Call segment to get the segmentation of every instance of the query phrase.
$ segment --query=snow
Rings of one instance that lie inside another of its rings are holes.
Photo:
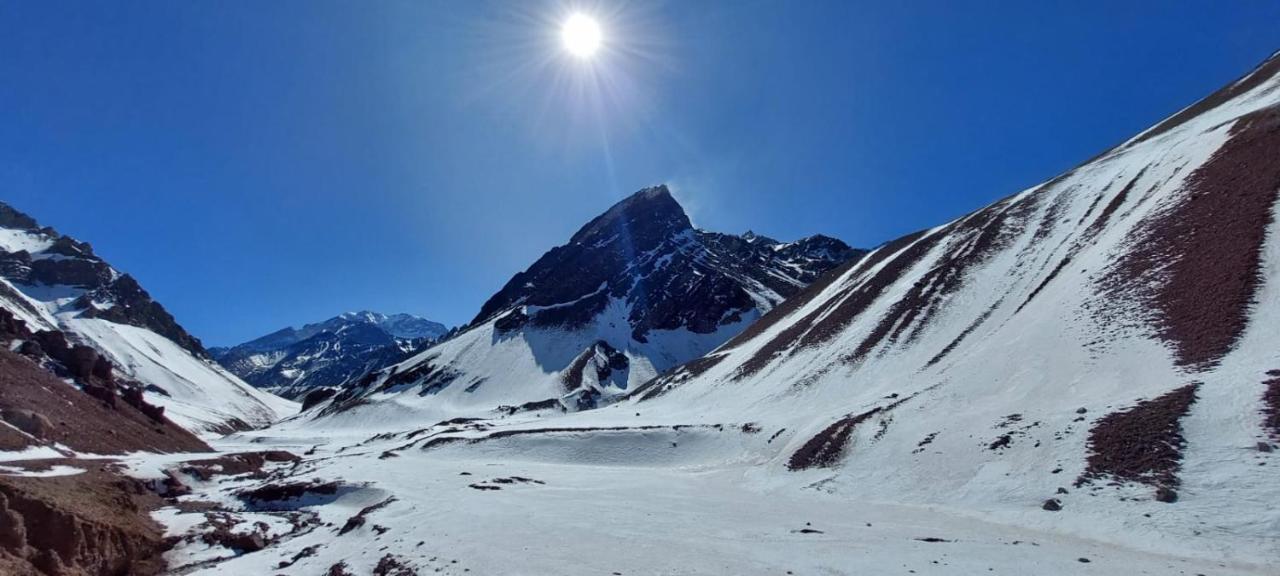
[[[289,532],[277,513],[243,512],[244,526],[259,520],[284,533],[279,542],[262,552],[237,556],[194,540],[168,554],[172,565],[191,567],[190,574],[316,574],[343,560],[355,574],[369,573],[383,554],[395,554],[424,573],[461,574],[785,574],[880,574],[913,572],[917,574],[1268,574],[1266,557],[1232,560],[1195,558],[1176,546],[1162,552],[1136,551],[1102,533],[1086,537],[983,518],[948,508],[848,498],[827,489],[821,479],[799,485],[756,473],[760,461],[721,462],[719,454],[727,448],[749,452],[767,439],[763,433],[745,437],[735,431],[685,431],[679,433],[618,435],[534,439],[524,445],[480,450],[403,450],[399,458],[375,459],[391,442],[355,445],[350,438],[325,444],[293,480],[341,478],[356,489],[302,510],[333,526]],[[219,442],[222,449],[302,447],[312,439],[258,433]],[[175,537],[196,529],[204,516],[168,508],[154,514]],[[197,487],[190,500],[226,500],[225,494],[249,484],[238,481]],[[396,500],[367,516],[365,525],[340,536],[337,529],[362,508],[390,497]],[[279,563],[312,546],[316,554],[283,568]],[[497,486],[498,490],[478,490],[471,485]],[[531,479],[504,484],[495,479]]]
[[[194,573],[321,573],[340,559],[364,574],[386,553],[398,554],[425,573],[684,574],[889,574],[1273,574],[1280,561],[1280,480],[1275,453],[1260,452],[1262,375],[1280,366],[1275,327],[1280,323],[1280,215],[1276,213],[1263,252],[1262,284],[1247,331],[1217,367],[1189,373],[1143,322],[1099,318],[1097,279],[1129,249],[1142,222],[1186,192],[1186,179],[1227,141],[1234,118],[1280,100],[1280,84],[1274,78],[1248,93],[1145,142],[1134,140],[1056,180],[1007,199],[994,210],[1011,211],[1034,199],[1024,224],[965,272],[962,284],[925,315],[895,320],[916,338],[884,339],[859,362],[846,361],[898,302],[946,258],[976,249],[977,239],[939,225],[914,242],[937,242],[848,323],[819,345],[784,350],[759,371],[742,377],[741,367],[779,335],[840,300],[888,264],[872,255],[753,339],[716,349],[722,361],[650,401],[625,400],[596,411],[496,415],[490,407],[558,396],[560,371],[598,337],[630,358],[629,388],[667,367],[662,356],[629,341],[625,304],[616,301],[583,333],[527,329],[508,335],[482,324],[401,364],[401,371],[431,360],[466,375],[429,397],[414,388],[367,394],[368,404],[329,417],[292,419],[267,429],[226,438],[218,446],[314,450],[293,479],[338,480],[359,486],[365,502],[387,493],[398,500],[372,514],[367,526],[342,536],[321,529],[284,538],[273,553],[239,556]],[[1199,397],[1181,423],[1186,442],[1176,503],[1156,502],[1151,486],[1126,482],[1074,484],[1086,467],[1088,432],[1099,418],[1192,381],[1201,382]],[[790,471],[787,462],[810,438],[840,418],[887,406],[853,428],[843,459],[832,467]],[[677,333],[650,335],[657,348],[702,354],[719,345]],[[355,506],[324,503],[312,511],[340,525]],[[318,554],[276,571],[272,562],[318,544]],[[1137,181],[1103,227],[1090,227],[1133,179]],[[430,424],[461,415],[486,418],[479,425]],[[1044,280],[1069,253],[1072,258],[1047,285]],[[1061,501],[1060,512],[1041,509],[1049,497]],[[939,363],[929,361],[966,334]],[[484,383],[468,393],[471,376]],[[1007,433],[1007,446],[991,445]]]
[[[506,333],[484,322],[395,366],[398,374],[429,364],[459,375],[449,386],[424,390],[420,382],[380,391],[387,373],[361,394],[362,405],[324,416],[310,413],[212,441],[220,452],[278,449],[306,455],[300,464],[272,466],[269,474],[189,482],[194,492],[181,503],[214,502],[240,521],[232,530],[259,529],[277,541],[264,551],[240,555],[197,538],[208,517],[168,506],[154,515],[180,543],[167,555],[173,568],[187,574],[320,574],[341,560],[356,574],[368,573],[384,554],[395,554],[424,573],[470,574],[1273,574],[1280,563],[1280,456],[1260,451],[1262,374],[1280,367],[1280,206],[1263,247],[1262,281],[1247,331],[1217,366],[1193,372],[1179,366],[1170,347],[1133,318],[1100,319],[1097,280],[1131,246],[1142,223],[1186,192],[1185,180],[1227,141],[1234,118],[1280,100],[1280,82],[1274,80],[1147,141],[1135,139],[1050,183],[1028,189],[992,209],[1008,212],[1034,199],[1024,225],[966,270],[963,282],[931,311],[894,320],[911,338],[884,338],[856,363],[848,359],[902,300],[952,256],[976,249],[979,241],[948,226],[935,227],[897,253],[937,241],[851,320],[817,345],[785,348],[756,373],[741,370],[779,335],[813,329],[797,323],[839,303],[890,263],[874,253],[775,324],[741,343],[722,344],[757,318],[752,313],[712,334],[651,330],[645,343],[632,340],[628,303],[615,299],[582,330],[527,328]],[[266,425],[297,406],[264,394],[149,331],[99,320],[54,318],[104,351],[127,374],[168,391],[147,396],[182,424],[208,432],[232,417]],[[1156,502],[1151,486],[1121,481],[1076,485],[1087,464],[1089,430],[1099,418],[1192,381],[1200,382],[1199,397],[1181,423],[1186,442],[1176,503]],[[566,366],[600,339],[627,355],[630,368],[607,388],[617,395],[686,360],[714,351],[720,361],[652,400],[624,399],[594,411],[504,414],[494,407],[561,397]],[[877,410],[852,429],[843,458],[829,467],[790,471],[788,460],[815,435],[843,417]],[[243,502],[238,491],[280,481],[342,482],[335,494],[308,496],[269,510]],[[193,455],[132,454],[121,459],[131,475],[154,479]],[[1123,187],[1137,178],[1132,190],[1100,229],[1090,228]],[[339,533],[349,518],[390,498],[359,527]],[[50,457],[51,448],[0,454],[0,461]],[[1051,283],[1044,282],[1068,253],[1072,257]],[[1041,509],[1048,497],[1062,502],[1059,512]],[[472,423],[443,422],[460,415],[484,419]],[[752,296],[758,303],[775,302],[763,289]]]
[[[43,233],[12,229],[0,228],[0,249],[10,253],[25,251],[32,254],[46,250],[54,244],[54,239]]]
[[[188,430],[206,435],[218,432],[231,420],[238,419],[250,425],[262,426],[297,412],[297,404],[251,387],[213,362],[197,358],[171,341],[148,330],[98,319],[70,318],[63,321],[72,331],[83,336],[110,359],[120,372],[131,378],[162,389],[164,394],[149,390],[146,394],[147,401],[164,407],[168,417]]]
[[[43,478],[75,475],[85,472],[84,469],[72,466],[60,465],[55,465],[43,470],[30,470],[19,467],[4,466],[0,466],[0,475],[18,477]]]
[[[33,460],[65,458],[71,451],[61,451],[54,447],[48,446],[30,446],[19,451],[0,451],[0,462],[8,462],[28,460]]]

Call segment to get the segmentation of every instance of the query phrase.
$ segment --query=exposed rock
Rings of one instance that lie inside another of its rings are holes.
[[[0,394],[0,413],[5,420],[16,422],[42,440],[60,444],[79,451],[101,454],[115,454],[144,450],[164,452],[185,451],[209,451],[208,446],[188,432],[170,422],[143,402],[129,400],[119,401],[114,384],[106,384],[94,378],[80,390],[68,385],[29,359],[0,346],[0,379],[3,383],[4,394]]]
[[[337,390],[332,388],[320,388],[309,391],[303,398],[301,410],[305,411],[315,406],[320,404],[333,397],[337,394]]]
[[[31,410],[13,409],[0,410],[0,419],[20,430],[37,438],[43,439],[54,430],[54,425],[48,418],[41,414]]]
[[[142,576],[158,574],[165,569],[161,554],[166,548],[160,528],[149,516],[149,512],[157,503],[138,481],[96,467],[79,474],[44,478],[0,477],[0,566],[18,567],[19,572],[48,575],[69,574],[126,574]]]

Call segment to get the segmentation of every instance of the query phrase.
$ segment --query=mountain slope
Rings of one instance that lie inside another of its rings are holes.
[[[1057,178],[951,222],[894,240],[821,279],[715,352],[645,384],[619,409],[679,422],[750,420],[775,437],[761,455],[764,470],[789,471],[803,481],[823,481],[824,489],[867,498],[966,507],[1037,526],[1059,523],[1080,533],[1146,531],[1153,523],[1142,515],[1160,514],[1159,528],[1171,541],[1198,536],[1201,522],[1214,524],[1213,546],[1261,547],[1263,557],[1280,555],[1266,527],[1280,525],[1280,510],[1260,504],[1280,498],[1271,443],[1280,440],[1273,416],[1280,412],[1280,331],[1280,249],[1276,202],[1280,187],[1280,56],[1274,56],[1248,76],[1156,127]],[[1038,513],[1040,504],[1072,513],[1061,517]]]
[[[441,324],[406,314],[387,315],[364,311],[345,313],[325,321],[306,325],[299,329],[290,327],[230,348],[211,350],[213,357],[231,372],[253,385],[287,397],[297,397],[316,387],[341,386],[353,379],[404,359],[406,355],[423,347],[445,335],[449,330]]]
[[[664,185],[636,192],[587,224],[564,245],[551,250],[492,296],[464,332],[387,370],[368,375],[325,410],[331,414],[384,401],[409,409],[414,418],[533,409],[580,409],[594,407],[669,368],[714,349],[788,296],[794,294],[831,267],[863,253],[831,238],[817,236],[786,244],[753,235],[742,237],[696,230]]]
[[[295,404],[252,388],[211,361],[199,340],[187,333],[159,303],[153,300],[132,277],[122,274],[94,254],[91,246],[41,226],[32,218],[0,202],[0,305],[35,331],[43,330],[64,333],[68,339],[90,346],[109,359],[120,376],[145,385],[147,401],[165,407],[167,416],[192,432],[221,432],[266,425],[296,410]]]

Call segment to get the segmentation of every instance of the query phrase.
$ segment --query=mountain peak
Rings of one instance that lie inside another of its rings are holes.
[[[639,251],[647,250],[669,237],[692,228],[692,224],[683,208],[672,196],[666,184],[645,188],[618,202],[605,212],[588,223],[571,238],[570,244],[598,245],[622,238]]]
[[[780,242],[770,237],[755,233],[753,230],[748,230],[743,235],[742,233],[741,238],[746,241],[753,244],[773,245],[780,244]]]

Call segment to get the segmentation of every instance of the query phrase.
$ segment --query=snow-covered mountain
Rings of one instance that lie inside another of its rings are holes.
[[[783,247],[757,235],[736,239],[691,232],[662,191],[647,191],[615,208],[516,278],[488,303],[467,331],[369,380],[319,412],[220,440],[223,449],[306,449],[302,462],[194,484],[193,503],[227,502],[218,514],[172,506],[156,514],[179,536],[170,557],[182,573],[779,574],[1162,574],[1273,575],[1280,558],[1280,307],[1280,53],[1249,75],[1067,173],[955,220],[891,241],[834,269],[777,305],[720,250],[727,246]],[[486,404],[550,398],[553,405],[590,396],[584,388],[626,395],[597,410],[487,410]],[[705,344],[737,331],[714,350],[642,384],[639,366],[655,371],[671,342]],[[732,305],[760,298],[773,309],[743,331],[729,330],[750,317]],[[261,545],[211,545],[231,525]],[[795,269],[769,259],[771,271]]]
[[[225,432],[266,425],[297,410],[297,405],[251,387],[210,360],[200,341],[189,333],[129,275],[121,273],[93,253],[92,246],[39,225],[34,219],[0,202],[0,304],[33,332],[61,333],[66,340],[91,347],[111,363],[119,377],[144,384],[146,401],[165,407],[166,416],[191,431],[201,433]]]
[[[209,351],[216,360],[233,373],[255,386],[267,389],[286,397],[297,397],[316,387],[342,386],[352,379],[403,360],[407,355],[422,348],[445,335],[449,331],[444,325],[407,314],[389,315],[366,311],[345,313],[324,321],[297,328],[289,327],[231,348],[214,348]]]
[[[667,369],[712,350],[829,269],[864,253],[830,237],[816,236],[785,244],[752,234],[740,236],[697,230],[664,185],[636,192],[584,226],[565,245],[554,248],[517,275],[485,303],[475,319],[460,334],[393,367],[369,374],[343,393],[325,411],[330,414],[383,401],[414,406],[418,417],[540,409],[573,410],[594,407]]]
[[[630,401],[600,412],[644,413],[643,423],[752,422],[769,440],[748,447],[762,474],[785,474],[850,497],[986,510],[1005,520],[1129,540],[1174,548],[1188,539],[1276,558],[1280,508],[1260,504],[1280,500],[1280,477],[1271,448],[1280,438],[1280,227],[1280,55],[1275,55],[1246,77],[1065,174],[947,223],[893,240],[820,279],[714,352],[633,390]]]

